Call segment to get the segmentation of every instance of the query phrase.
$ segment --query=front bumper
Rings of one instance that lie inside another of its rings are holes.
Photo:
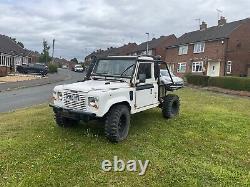
[[[53,104],[49,104],[49,106],[53,108],[53,110],[55,113],[59,113],[63,116],[69,118],[80,120],[84,120],[87,121],[93,119],[97,118],[96,117],[96,114],[94,113],[85,112],[77,110],[66,108],[59,107]]]

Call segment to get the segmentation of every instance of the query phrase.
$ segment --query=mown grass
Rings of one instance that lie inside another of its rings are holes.
[[[184,89],[177,92],[181,99],[181,110],[179,118],[168,121],[162,118],[160,109],[150,110],[133,116],[131,130],[127,140],[119,144],[111,144],[105,139],[100,123],[93,122],[69,129],[58,128],[54,122],[52,110],[46,105],[39,106],[0,115],[0,186],[7,186],[102,186],[111,185],[130,186],[243,186],[250,186],[250,100],[216,94],[209,92],[190,89]],[[145,176],[140,176],[136,173],[126,172],[102,172],[100,163],[105,159],[113,160],[114,155],[126,161],[133,159],[144,160],[151,160]]]

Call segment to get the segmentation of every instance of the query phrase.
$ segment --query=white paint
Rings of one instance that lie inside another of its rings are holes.
[[[220,62],[208,62],[208,64],[207,75],[213,77],[218,77],[220,74]]]

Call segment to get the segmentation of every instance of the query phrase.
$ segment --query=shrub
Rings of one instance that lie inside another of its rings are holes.
[[[191,84],[201,86],[208,86],[208,82],[209,76],[197,75],[187,74],[186,77],[188,83]]]
[[[213,86],[228,89],[242,91],[250,91],[250,78],[236,77],[210,77],[208,83],[209,86]]]
[[[51,73],[57,73],[58,72],[57,68],[58,69],[57,65],[53,64],[49,64],[48,67],[48,72]]]

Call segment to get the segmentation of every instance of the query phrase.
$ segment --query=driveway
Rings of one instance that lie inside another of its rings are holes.
[[[4,112],[13,111],[20,108],[30,107],[30,106],[44,103],[50,101],[52,96],[52,91],[55,86],[60,84],[64,84],[76,82],[83,79],[85,74],[81,73],[77,73],[67,70],[63,70],[65,74],[69,77],[69,79],[64,81],[59,82],[50,84],[48,84],[41,86],[30,87],[16,90],[0,92],[0,112]]]

